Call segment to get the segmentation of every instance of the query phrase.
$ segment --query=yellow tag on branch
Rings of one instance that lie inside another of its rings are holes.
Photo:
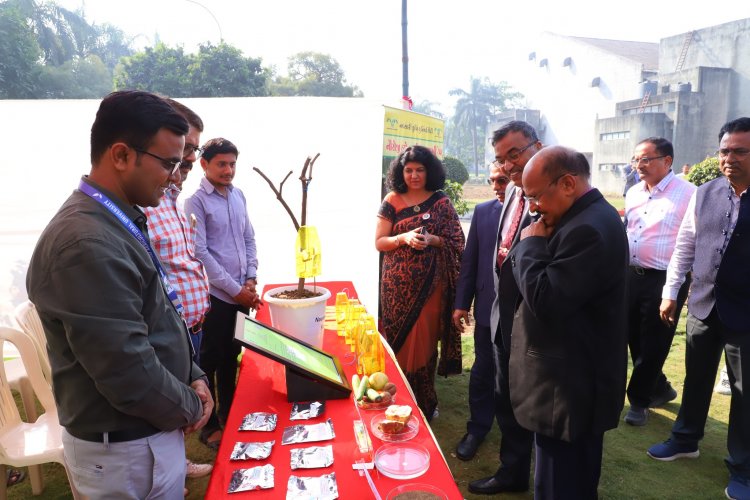
[[[311,278],[321,275],[321,247],[316,228],[312,226],[301,226],[298,232],[296,242],[296,272],[298,278]]]

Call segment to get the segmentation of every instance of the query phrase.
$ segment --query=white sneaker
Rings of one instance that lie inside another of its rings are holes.
[[[186,478],[196,478],[203,477],[211,473],[213,466],[212,464],[200,464],[191,462],[189,459],[186,459],[187,467]]]
[[[714,392],[724,395],[731,395],[731,391],[730,384],[727,373],[726,367],[723,367],[721,371],[720,378],[714,389]]]

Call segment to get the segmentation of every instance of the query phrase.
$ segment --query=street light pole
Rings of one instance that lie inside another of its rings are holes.
[[[211,10],[201,3],[195,0],[184,0],[186,1],[197,5],[201,7],[208,12],[215,22],[217,26],[219,32],[220,38],[220,43],[223,42],[223,36],[222,32],[221,27],[217,19]]]
[[[402,80],[402,95],[404,98],[409,97],[408,61],[407,25],[407,0],[402,0],[402,65],[403,69]]]

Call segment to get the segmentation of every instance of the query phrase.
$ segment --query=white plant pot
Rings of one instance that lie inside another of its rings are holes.
[[[322,348],[326,302],[331,295],[329,290],[320,286],[305,285],[305,289],[312,291],[315,290],[323,294],[319,296],[303,299],[281,299],[271,296],[282,292],[297,289],[297,284],[269,289],[264,295],[264,302],[268,305],[272,323],[274,327],[317,348]]]

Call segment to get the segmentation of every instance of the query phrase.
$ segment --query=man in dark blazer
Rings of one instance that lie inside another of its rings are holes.
[[[476,205],[472,218],[465,249],[463,253],[457,287],[453,316],[453,324],[462,333],[465,325],[470,325],[469,310],[473,300],[475,321],[474,332],[474,345],[475,359],[471,369],[469,384],[469,400],[470,418],[467,424],[467,432],[456,447],[456,456],[462,460],[470,460],[474,457],[479,446],[492,427],[495,416],[494,389],[494,366],[490,324],[490,311],[495,295],[491,271],[495,261],[496,234],[506,188],[510,180],[496,161],[490,167],[488,180],[493,187],[496,199]]]
[[[626,289],[628,266],[628,243],[618,212],[589,184],[590,167],[582,153],[560,146],[553,146],[543,150],[530,160],[523,174],[523,185],[529,208],[541,216],[521,232],[521,240],[508,255],[522,298],[513,323],[510,362],[510,395],[514,413],[520,425],[534,432],[536,446],[535,499],[596,499],[600,474],[604,432],[617,426],[624,403],[627,362]]]
[[[476,494],[495,494],[503,492],[528,491],[533,434],[519,425],[514,416],[510,401],[508,382],[508,367],[513,316],[519,292],[506,257],[510,249],[518,242],[521,231],[531,220],[521,187],[521,175],[527,163],[534,154],[542,148],[535,129],[524,121],[511,121],[493,133],[492,142],[497,160],[511,180],[506,191],[506,196],[495,238],[493,283],[496,294],[491,310],[490,324],[495,366],[495,411],[502,435],[500,449],[500,466],[494,475],[469,482],[469,491]]]

